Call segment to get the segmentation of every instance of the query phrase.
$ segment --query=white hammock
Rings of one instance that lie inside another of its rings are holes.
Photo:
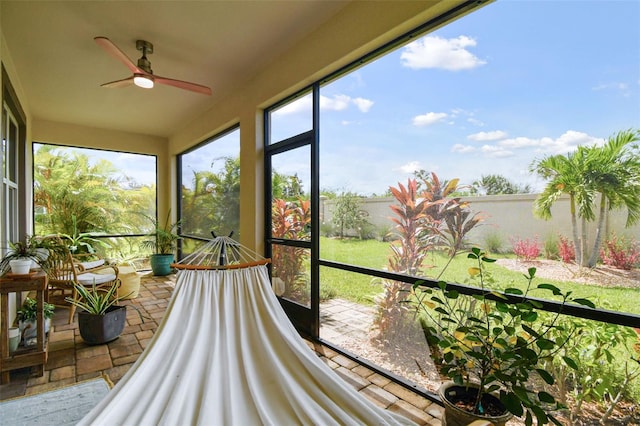
[[[175,289],[163,319],[148,346],[128,372],[109,393],[79,424],[144,426],[149,425],[302,425],[361,424],[372,425],[413,424],[407,419],[376,406],[340,378],[306,345],[288,319],[271,289],[266,265],[248,266],[238,263],[235,269],[185,269],[179,271]]]

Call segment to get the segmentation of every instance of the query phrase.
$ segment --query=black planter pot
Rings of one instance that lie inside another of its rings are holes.
[[[478,389],[473,387],[466,388],[455,384],[454,382],[449,381],[442,384],[438,391],[440,397],[445,407],[445,414],[442,422],[443,426],[466,426],[473,422],[478,420],[490,423],[495,426],[504,426],[513,415],[504,408],[504,414],[499,416],[481,415],[475,414],[462,410],[454,404],[456,398],[460,397],[464,394],[471,394],[474,398],[477,394]],[[492,395],[487,395],[487,398],[492,399],[494,403],[504,407],[498,398]]]
[[[124,328],[126,320],[126,306],[110,306],[104,315],[98,315],[85,312],[78,312],[78,318],[80,335],[85,342],[92,345],[106,343],[118,338],[122,332]]]

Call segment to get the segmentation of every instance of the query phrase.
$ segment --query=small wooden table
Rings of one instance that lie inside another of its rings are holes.
[[[47,286],[47,277],[45,273],[40,272],[27,275],[14,275],[8,274],[0,278],[0,337],[0,383],[8,383],[10,379],[10,371],[28,367],[36,367],[36,373],[40,376],[44,375],[44,369],[47,359],[47,341],[45,333],[44,305]],[[36,346],[24,348],[21,344],[13,354],[9,354],[9,341],[8,330],[11,325],[9,317],[9,293],[35,292],[38,311],[36,324],[37,328],[37,341]]]

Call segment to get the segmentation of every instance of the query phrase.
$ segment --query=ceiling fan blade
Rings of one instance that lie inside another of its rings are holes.
[[[123,63],[128,69],[134,73],[145,73],[145,71],[140,69],[131,59],[106,37],[95,37],[94,39],[96,43],[104,49],[108,53]]]
[[[198,93],[206,95],[211,95],[212,93],[211,89],[206,86],[194,83],[163,77],[153,75],[156,83],[167,85],[175,87],[192,91]]]
[[[104,87],[114,88],[121,87],[129,86],[129,85],[133,84],[133,80],[134,76],[132,76],[125,79],[118,80],[102,84],[101,86]]]

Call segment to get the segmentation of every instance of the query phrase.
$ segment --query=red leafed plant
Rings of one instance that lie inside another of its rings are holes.
[[[629,270],[633,269],[636,265],[640,263],[640,244],[632,240],[630,241],[623,237],[617,237],[614,233],[605,243],[600,252],[600,256],[604,264],[618,269]]]
[[[560,257],[564,263],[573,263],[575,260],[575,249],[573,243],[567,237],[560,235],[558,243],[558,253]]]
[[[272,207],[272,237],[293,240],[303,240],[308,239],[307,226],[311,221],[310,201],[300,199],[296,202],[291,202],[281,199],[274,199]],[[289,297],[294,296],[298,299],[304,298],[303,290],[305,285],[304,274],[305,248],[282,245],[276,245],[272,254],[272,275],[282,280],[286,286],[284,295]]]
[[[519,260],[528,261],[534,260],[539,257],[541,251],[537,235],[533,240],[528,239],[510,238],[514,253]]]

